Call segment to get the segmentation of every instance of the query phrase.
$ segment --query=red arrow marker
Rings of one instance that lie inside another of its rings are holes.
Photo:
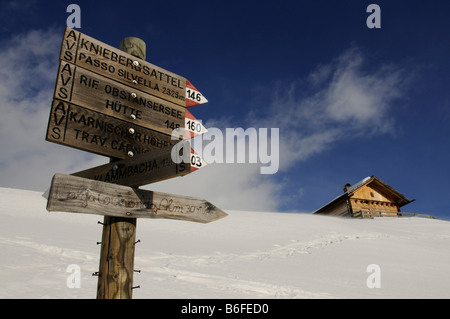
[[[186,108],[198,105],[207,103],[208,101],[192,84],[189,80],[186,79]]]
[[[190,160],[191,168],[191,172],[193,172],[207,165],[201,157],[191,148]]]
[[[201,135],[207,132],[207,130],[202,124],[199,120],[197,120],[186,108],[185,115],[185,139],[189,139],[199,135]]]

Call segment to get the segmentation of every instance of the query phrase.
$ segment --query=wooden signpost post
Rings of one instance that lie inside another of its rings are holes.
[[[110,157],[110,163],[69,175],[55,174],[52,181],[47,204],[47,211],[56,211],[104,215],[97,295],[97,299],[127,299],[132,298],[136,228],[137,218],[165,218],[207,223],[228,215],[205,200],[191,197],[141,190],[137,187],[158,181],[188,174],[205,165],[199,156],[191,149],[190,154],[183,154],[184,161],[174,161],[173,154],[183,142],[184,150],[189,143],[181,140],[192,138],[207,131],[200,122],[185,108],[206,103],[207,99],[187,79],[145,61],[145,42],[136,38],[126,38],[122,40],[120,50],[69,28],[65,29],[61,48],[60,62],[46,136],[47,141]]]

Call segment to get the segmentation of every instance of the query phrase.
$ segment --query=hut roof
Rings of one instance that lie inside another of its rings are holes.
[[[369,176],[360,181],[351,187],[348,183],[343,194],[340,195],[331,201],[327,204],[315,211],[313,214],[317,213],[326,208],[338,202],[345,200],[355,193],[359,189],[365,186],[370,184],[370,187],[380,191],[386,195],[389,199],[400,207],[405,205],[415,200],[410,200],[399,192],[384,182],[376,176]]]

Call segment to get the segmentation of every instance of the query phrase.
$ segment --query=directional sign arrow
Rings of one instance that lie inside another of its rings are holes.
[[[69,103],[55,99],[51,109],[47,131],[46,140],[52,142],[94,153],[106,156],[123,159],[145,153],[152,150],[165,148],[176,143],[170,135],[161,133],[124,121]]]
[[[185,139],[189,139],[199,135],[201,135],[207,132],[208,130],[202,125],[201,121],[197,120],[186,108],[185,113]]]
[[[112,80],[108,78],[87,70],[68,62],[61,61],[59,67],[54,95],[54,99],[62,100],[112,117],[162,133],[170,135],[175,127],[183,127],[185,123],[185,114],[186,108],[144,92]]]
[[[207,129],[186,108],[119,83],[97,74],[79,67],[67,62],[61,61],[58,73],[57,81],[54,94],[54,99],[61,100],[106,115],[128,122],[132,125],[138,125],[170,136],[175,128],[185,128],[184,140],[206,133]]]
[[[188,174],[197,170],[205,166],[206,164],[199,155],[195,153],[189,142],[185,141],[177,144],[175,149],[170,147],[145,153],[141,155],[92,168],[72,174],[75,176],[107,182],[136,187]],[[174,162],[172,155],[176,156],[181,149],[184,144],[183,151],[186,150],[191,152],[184,162],[181,157]]]
[[[227,214],[206,200],[197,198],[144,190],[67,175],[56,173],[53,178],[47,203],[47,210],[50,212],[54,211],[80,213],[103,215],[130,218],[159,218],[183,220],[204,223],[211,222],[227,216]]]
[[[198,105],[207,103],[208,101],[192,84],[189,80],[186,79],[186,107],[190,107]]]
[[[113,80],[117,81],[130,87],[150,94],[182,106],[187,107],[206,103],[207,99],[185,78],[127,53],[70,28],[66,28],[64,34],[61,49],[60,60],[72,63],[78,66]]]
[[[191,148],[190,158],[190,162],[191,172],[195,171],[201,168],[206,166],[208,164],[203,160],[204,159],[200,156]]]

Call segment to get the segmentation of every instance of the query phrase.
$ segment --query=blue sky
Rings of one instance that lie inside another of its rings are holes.
[[[60,44],[67,17],[66,7],[73,2],[81,7],[81,32],[117,48],[122,37],[137,36],[147,42],[147,61],[189,79],[208,99],[210,103],[189,109],[207,127],[280,128],[280,169],[276,175],[260,175],[258,165],[230,164],[213,164],[185,177],[144,187],[202,197],[225,209],[313,212],[340,194],[344,184],[357,182],[370,175],[375,175],[415,202],[404,207],[404,211],[450,218],[450,208],[446,201],[450,196],[449,178],[450,96],[450,26],[448,22],[449,1],[277,1],[182,1],[1,1],[0,54],[0,106],[4,114],[1,118],[0,186],[46,190],[54,173],[70,173],[107,162],[106,158],[46,142],[45,133],[57,69]],[[381,29],[368,29],[366,7],[373,2],[381,7]]]

